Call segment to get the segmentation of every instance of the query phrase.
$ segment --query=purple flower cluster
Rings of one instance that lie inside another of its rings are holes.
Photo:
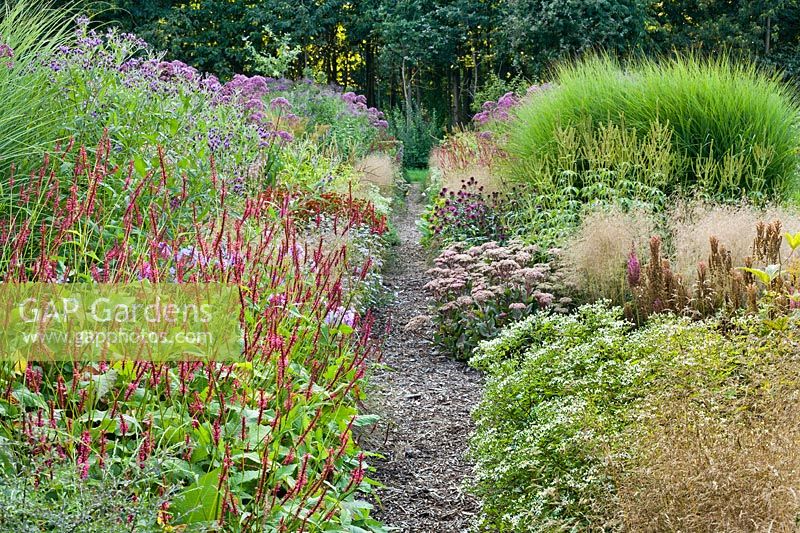
[[[54,84],[66,87],[77,84],[74,94],[84,99],[85,115],[102,126],[116,104],[102,99],[93,99],[88,95],[97,90],[97,79],[124,86],[140,99],[143,108],[150,104],[166,105],[168,112],[178,113],[177,131],[189,142],[205,145],[215,154],[219,173],[238,179],[235,189],[243,192],[246,181],[269,174],[280,158],[276,152],[295,140],[295,136],[316,127],[317,121],[330,126],[328,135],[336,140],[349,134],[354,125],[366,143],[387,125],[382,112],[367,106],[365,98],[332,86],[321,87],[308,80],[295,82],[283,78],[237,75],[226,83],[181,61],[166,61],[136,35],[112,29],[101,31],[92,28],[88,17],[76,18],[76,37],[70,46],[63,46],[38,66],[48,72]],[[4,57],[9,67],[14,54],[10,47],[0,43],[0,68]],[[359,117],[356,121],[341,120],[349,116]]]
[[[335,309],[331,309],[327,314],[324,320],[325,324],[332,326],[336,326],[343,324],[350,327],[354,326],[358,318],[358,314],[352,309],[346,308],[342,306],[339,306]]]
[[[474,243],[492,240],[503,242],[509,237],[509,231],[504,222],[504,214],[515,208],[516,203],[511,196],[502,198],[498,191],[487,195],[474,177],[462,181],[461,188],[457,191],[442,189],[437,200],[431,210],[424,216],[430,230],[432,238],[446,242],[460,241]]]
[[[149,52],[149,45],[136,35],[129,33],[122,33],[113,28],[102,34],[88,28],[89,20],[85,17],[77,17],[76,43],[73,47],[61,46],[46,66],[56,73],[71,65],[86,70],[101,69],[117,71],[122,75],[122,83],[128,87],[142,86],[153,92],[175,94],[182,88],[207,94],[215,94],[222,86],[215,76],[201,73],[194,68],[180,61],[164,61],[157,57],[143,57],[138,54]]]
[[[519,105],[523,100],[513,92],[507,92],[496,101],[488,101],[483,104],[480,112],[473,115],[473,121],[477,124],[481,126],[493,121],[508,121],[511,117],[510,111]],[[528,88],[526,92],[526,97],[548,89],[553,86],[549,82],[541,85],[533,85]]]
[[[271,145],[276,140],[277,140],[283,143],[289,143],[293,141],[294,137],[290,132],[282,130],[272,130],[262,127],[258,127],[258,133],[260,140],[260,146],[265,147]]]
[[[629,254],[627,265],[627,276],[628,282],[631,287],[637,287],[639,284],[641,276],[641,267],[640,262],[638,258],[634,249],[632,249]]]
[[[341,98],[347,105],[348,110],[351,114],[359,116],[366,115],[371,125],[380,129],[384,129],[388,127],[388,123],[385,119],[384,113],[373,107],[368,107],[365,95],[358,95],[353,92],[346,92],[341,94]]]
[[[509,112],[512,108],[517,106],[520,100],[513,92],[508,92],[495,101],[487,101],[482,106],[482,111],[474,115],[473,119],[478,125],[483,125],[491,121],[506,121],[511,117]]]
[[[0,59],[6,59],[5,64],[8,69],[13,68],[14,64],[13,59],[14,55],[14,51],[8,44],[4,43],[0,43]]]
[[[233,134],[230,132],[223,136],[216,128],[211,128],[207,134],[207,143],[212,152],[217,152],[222,149],[228,149],[233,138]]]
[[[282,97],[278,97],[271,100],[270,105],[270,109],[275,110],[288,110],[292,107],[290,103],[286,98]]]
[[[266,78],[259,76],[248,76],[237,74],[228,82],[221,86],[215,97],[215,101],[225,103],[232,103],[241,109],[253,123],[262,123],[266,118],[265,112],[266,108],[263,100],[265,95],[270,92],[270,88]]]

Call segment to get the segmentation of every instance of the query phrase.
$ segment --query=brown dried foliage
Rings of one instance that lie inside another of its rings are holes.
[[[694,202],[690,203],[679,203],[670,213],[668,225],[671,236],[671,246],[674,271],[680,274],[690,284],[694,282],[698,262],[708,254],[709,238],[716,237],[730,253],[734,266],[742,266],[746,258],[753,255],[753,230],[760,221],[780,220],[785,228],[791,231],[800,230],[800,215],[793,209],[781,207],[769,207],[765,209],[758,209],[749,205],[722,205]],[[783,243],[779,249],[783,258],[791,252],[787,244]]]
[[[657,235],[650,239],[649,256],[642,281],[639,285],[630,288],[633,295],[633,302],[628,304],[626,310],[628,317],[641,322],[652,314],[668,311],[697,319],[710,316],[721,310],[732,312],[744,309],[750,312],[758,311],[758,300],[764,289],[768,289],[775,294],[772,304],[773,312],[785,312],[790,306],[789,292],[794,290],[796,274],[792,269],[785,269],[769,283],[769,287],[760,287],[752,274],[740,268],[764,267],[781,263],[782,223],[777,220],[770,223],[758,222],[751,248],[753,255],[745,257],[739,265],[735,264],[732,253],[714,235],[709,238],[709,254],[706,261],[698,262],[693,280],[688,282],[683,275],[674,273],[669,260],[664,258],[661,239]]]
[[[708,406],[689,398],[666,398],[659,404],[648,433],[635,440],[639,464],[619,477],[617,498],[621,520],[625,531],[741,532],[768,531],[772,532],[797,531],[800,510],[800,405],[795,391],[790,397],[775,393],[762,406],[740,405],[739,411],[723,417],[709,411]]]

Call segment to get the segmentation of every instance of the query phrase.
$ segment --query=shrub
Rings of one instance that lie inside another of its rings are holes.
[[[471,455],[476,462],[476,473],[469,488],[481,501],[478,530],[505,532],[580,530],[603,524],[602,517],[614,488],[613,479],[603,466],[603,458],[621,418],[621,412],[638,393],[632,385],[640,380],[638,365],[628,365],[630,354],[624,349],[630,325],[621,320],[618,312],[596,306],[581,308],[578,314],[565,316],[538,313],[506,329],[495,339],[482,344],[469,364],[488,373],[484,395],[474,414],[476,429],[470,444]]]
[[[508,135],[507,149],[512,156],[509,175],[534,183],[547,178],[551,166],[558,163],[558,154],[564,152],[562,132],[578,128],[572,152],[579,150],[610,124],[633,131],[643,140],[656,127],[666,129],[674,162],[667,174],[661,177],[665,191],[698,187],[714,195],[738,197],[742,194],[783,195],[790,191],[795,179],[800,132],[797,127],[799,107],[794,92],[776,77],[764,74],[751,64],[734,63],[726,57],[708,60],[686,57],[660,61],[642,60],[623,68],[609,56],[594,56],[579,62],[562,64],[555,72],[556,87],[539,94],[518,109],[517,118],[504,129]]]
[[[621,310],[593,304],[579,308],[577,314],[565,316],[538,313],[506,328],[496,339],[482,343],[469,364],[487,373],[485,393],[474,413],[477,428],[470,446],[477,470],[469,488],[482,500],[477,529],[484,531],[641,530],[794,530],[799,509],[796,449],[799,445],[797,363],[792,331],[799,326],[796,316],[778,330],[773,323],[756,319],[696,322],[664,316],[637,331],[620,318]]]
[[[389,132],[403,144],[403,166],[411,168],[422,168],[426,166],[432,147],[436,145],[442,133],[442,127],[435,112],[429,115],[423,110],[414,108],[408,116],[402,108],[395,108],[390,111]]]
[[[30,465],[15,465],[16,471],[3,470],[0,474],[0,531],[6,533],[37,533],[43,531],[71,530],[86,533],[102,533],[128,530],[155,531],[170,521],[168,498],[176,487],[162,484],[154,460],[144,473],[133,465],[117,475],[108,475],[101,479],[81,479],[79,473],[67,465],[56,463],[48,467],[40,457]],[[154,494],[156,486],[162,490],[161,495]]]
[[[531,187],[519,186],[521,194],[517,195],[521,207],[515,215],[512,226],[517,234],[524,236],[525,240],[549,247],[555,246],[561,247],[580,225],[583,216],[597,209],[614,209],[624,213],[633,211],[659,213],[667,203],[667,197],[657,188],[632,179],[626,178],[611,170],[598,170],[585,175],[591,180],[578,186],[573,180],[574,174],[565,172],[550,178],[544,190]]]
[[[621,211],[661,212],[667,204],[667,195],[660,189],[672,166],[672,156],[664,150],[668,131],[656,123],[643,141],[638,139],[631,130],[612,125],[601,128],[596,131],[580,134],[578,128],[566,128],[557,132],[561,152],[553,159],[539,161],[540,167],[535,180],[528,183],[510,182],[516,185],[515,201],[518,205],[508,225],[509,229],[526,240],[544,247],[564,246],[566,240],[579,226],[584,215],[596,209],[615,209]],[[494,159],[501,167],[508,158],[501,156]],[[579,139],[586,141],[581,147]]]
[[[436,260],[436,267],[427,273],[434,278],[424,287],[434,299],[435,342],[449,354],[460,359],[468,359],[480,341],[492,338],[506,325],[539,309],[552,307],[563,312],[569,300],[556,301],[553,292],[558,277],[549,264],[539,260],[543,256],[537,247],[514,242],[503,248],[493,241],[467,249],[462,242],[447,247]],[[553,263],[555,258],[550,255],[549,260]]]
[[[517,94],[524,94],[527,89],[531,84],[524,79],[518,76],[508,79],[501,78],[492,72],[488,76],[482,87],[475,93],[471,107],[471,110],[476,113],[480,112],[485,102],[489,102],[496,101],[506,94],[510,92]]]
[[[239,316],[243,345],[240,362],[118,360],[86,362],[29,360],[0,362],[0,468],[4,475],[0,505],[14,505],[32,484],[49,492],[30,498],[30,507],[2,513],[0,524],[83,528],[93,520],[98,530],[176,528],[307,531],[330,527],[382,530],[359,495],[370,490],[367,457],[356,444],[353,429],[374,419],[360,417],[355,403],[362,398],[367,360],[373,352],[369,307],[379,300],[381,253],[387,218],[371,201],[338,192],[351,175],[353,159],[369,150],[386,126],[377,110],[367,108],[362,97],[300,82],[240,76],[224,84],[177,61],[165,61],[134,36],[112,30],[99,34],[81,17],[73,41],[26,64],[53,88],[52,105],[63,112],[36,165],[26,161],[0,183],[0,280],[5,283],[229,283],[241,290]],[[129,524],[118,504],[137,501],[148,516]],[[63,512],[46,512],[46,506],[63,506]],[[0,85],[14,81],[0,74]]]
[[[381,112],[366,105],[364,97],[332,87],[321,87],[310,82],[239,75],[223,84],[212,74],[202,73],[179,61],[167,61],[138,37],[111,29],[102,33],[90,28],[89,18],[78,17],[75,31],[49,47],[40,44],[25,53],[32,45],[7,25],[24,23],[19,14],[0,24],[0,37],[22,42],[16,68],[0,70],[0,90],[20,90],[16,98],[9,92],[7,100],[26,99],[15,105],[17,110],[27,110],[30,126],[3,137],[8,143],[29,131],[38,132],[36,140],[27,139],[26,153],[35,152],[36,158],[16,161],[23,175],[36,166],[45,148],[60,139],[66,144],[70,138],[91,148],[106,135],[114,146],[109,161],[120,164],[134,160],[136,173],[142,175],[158,167],[160,146],[167,161],[174,161],[192,185],[209,175],[211,155],[219,175],[236,181],[233,192],[240,194],[246,189],[257,192],[272,184],[344,187],[353,162],[386,137],[387,124]],[[40,80],[37,87],[27,87],[22,81]],[[61,30],[51,28],[54,38],[61,37]],[[9,112],[4,120],[21,116]],[[45,113],[34,106],[44,106]]]

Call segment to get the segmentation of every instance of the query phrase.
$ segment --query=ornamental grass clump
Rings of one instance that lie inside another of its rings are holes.
[[[699,201],[693,202],[678,202],[668,213],[668,234],[670,254],[674,261],[674,271],[693,283],[697,273],[697,263],[708,255],[709,239],[714,237],[722,243],[731,255],[732,264],[743,267],[745,259],[753,253],[754,229],[760,221],[769,221],[780,220],[783,226],[789,229],[800,228],[800,212],[790,205],[772,205],[761,207],[739,202],[732,204],[721,204]],[[786,257],[792,252],[788,243],[784,238],[781,248],[781,256]],[[647,249],[643,245],[639,250]]]
[[[724,55],[711,59],[689,56],[657,61],[644,59],[623,64],[609,56],[601,55],[562,65],[555,70],[555,86],[537,95],[515,110],[516,119],[498,126],[508,135],[509,177],[535,183],[541,180],[543,169],[559,170],[558,154],[564,147],[557,139],[560,132],[578,127],[581,136],[574,141],[580,146],[588,142],[600,129],[613,125],[632,130],[639,139],[645,139],[656,125],[667,130],[669,140],[670,172],[663,177],[663,190],[668,193],[696,188],[716,197],[739,198],[744,194],[759,197],[789,195],[796,181],[800,107],[795,91],[775,74],[767,74],[751,63],[736,62]]]
[[[4,2],[0,10],[0,107],[0,167],[5,173],[13,162],[19,165],[30,156],[36,161],[40,153],[61,135],[63,102],[64,96],[58,85],[52,82],[50,69],[39,68],[44,57],[47,62],[60,47],[73,45],[74,37],[70,30],[74,4],[68,1],[64,7],[55,8],[52,2],[42,1],[20,1],[16,2]]]
[[[559,276],[554,266],[557,259],[555,251],[542,253],[538,247],[515,242],[502,247],[493,241],[469,248],[461,242],[445,248],[435,262],[437,266],[427,272],[433,279],[424,287],[434,300],[433,316],[435,342],[446,352],[459,359],[468,359],[479,342],[493,338],[503,327],[539,309],[552,309],[563,313],[570,302],[567,298],[557,299],[555,295],[559,284]]]
[[[490,193],[503,189],[503,182],[496,174],[493,167],[503,155],[491,131],[478,132],[466,130],[461,130],[450,134],[437,146],[430,152],[429,167],[435,167],[441,171],[441,184],[436,184],[454,191],[461,186],[462,182],[472,178],[477,180],[479,186],[483,186],[485,192]]]
[[[629,264],[631,250],[640,250],[644,248],[655,231],[654,222],[649,212],[638,209],[625,212],[618,208],[601,208],[591,211],[585,215],[578,230],[566,243],[563,253],[565,269],[568,273],[566,277],[569,284],[575,288],[582,298],[591,301],[607,299],[618,305],[625,303],[628,288],[626,281],[626,268]]]
[[[653,410],[640,439],[632,439],[642,461],[617,477],[621,520],[627,531],[652,531],[675,530],[704,532],[731,531],[795,531],[800,508],[800,423],[797,413],[797,389],[782,390],[783,398],[774,393],[766,404],[755,409],[721,415],[715,412],[721,402],[714,401],[710,410],[687,398],[671,398]],[[788,377],[792,374],[778,373],[775,377]]]

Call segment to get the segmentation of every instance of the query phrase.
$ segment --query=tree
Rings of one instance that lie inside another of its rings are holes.
[[[540,77],[553,62],[594,49],[603,49],[623,54],[639,48],[645,35],[646,4],[640,0],[507,0],[504,7],[506,24],[504,34],[516,68],[527,75]]]

